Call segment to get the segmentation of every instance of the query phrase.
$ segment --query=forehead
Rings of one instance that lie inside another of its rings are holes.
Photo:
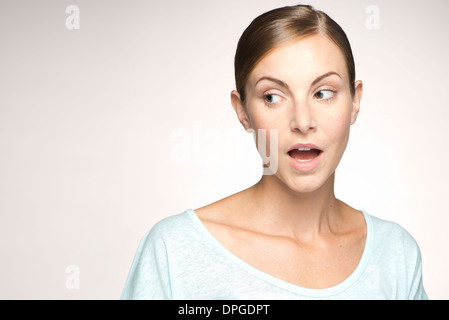
[[[343,79],[348,78],[345,60],[342,52],[330,39],[323,35],[314,35],[298,39],[276,48],[263,57],[254,68],[249,77],[248,82],[254,85],[257,80],[263,76],[275,76],[287,82],[302,81],[312,81],[318,76],[330,71],[334,71],[340,74]]]

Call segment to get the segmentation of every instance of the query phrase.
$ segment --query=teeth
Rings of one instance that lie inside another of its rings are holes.
[[[309,151],[312,149],[308,148],[299,148],[296,150],[303,151]]]
[[[301,162],[308,162],[312,160],[313,159],[305,160],[295,159],[296,161]]]

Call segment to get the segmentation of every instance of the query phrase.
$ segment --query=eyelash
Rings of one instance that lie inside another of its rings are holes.
[[[335,95],[337,92],[336,90],[328,89],[322,89],[318,91],[313,95],[315,97],[317,93],[325,91],[328,91],[333,93],[332,97],[331,97],[327,99],[318,99],[318,100],[328,103],[332,102],[335,97]],[[280,96],[280,95],[273,93],[266,93],[268,94],[264,94],[263,97],[264,103],[268,106],[274,106],[278,104],[280,102],[270,102],[266,100],[267,96],[273,95]],[[281,97],[281,99],[285,100],[285,99]]]
[[[274,93],[268,93],[263,95],[263,99],[266,105],[269,106],[274,106],[278,104],[278,102],[271,102],[267,101],[267,96],[278,96],[282,98],[280,99],[286,100],[279,95]]]
[[[317,99],[326,103],[329,103],[333,101],[335,97],[335,94],[338,92],[335,90],[330,89],[326,88],[328,89],[322,89],[318,91],[314,94],[314,98],[315,97],[317,93],[325,91],[328,91],[333,93],[332,97],[331,97],[327,99]]]

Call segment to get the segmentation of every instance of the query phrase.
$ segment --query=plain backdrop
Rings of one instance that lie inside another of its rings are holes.
[[[118,299],[140,239],[156,222],[168,216],[206,205],[247,188],[259,181],[262,171],[260,159],[251,136],[241,126],[230,103],[230,92],[234,89],[233,60],[238,38],[255,16],[274,8],[298,3],[293,1],[257,0],[206,1],[202,0],[151,1],[61,0],[45,1],[1,0],[0,8],[0,299]],[[319,0],[306,2],[327,13],[341,25],[350,39],[356,63],[356,78],[364,81],[364,94],[358,119],[352,127],[349,144],[337,170],[335,191],[337,198],[372,215],[399,223],[415,237],[422,251],[424,285],[430,299],[447,299],[449,282],[448,232],[449,222],[447,203],[449,116],[448,90],[449,58],[449,2],[445,0],[411,1]],[[74,28],[73,11],[65,10],[72,5],[79,9],[79,29]]]

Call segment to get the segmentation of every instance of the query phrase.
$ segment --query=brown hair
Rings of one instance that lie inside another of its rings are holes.
[[[321,34],[325,35],[341,49],[345,59],[349,76],[349,82],[352,96],[355,92],[355,66],[351,48],[348,38],[342,28],[324,12],[315,9],[309,5],[298,5],[278,8],[267,12],[255,18],[252,22],[245,30],[241,36],[238,43],[234,61],[236,88],[240,95],[241,100],[244,105],[246,100],[245,87],[250,73],[254,68],[258,62],[272,50],[281,45],[298,38],[316,34]]]

